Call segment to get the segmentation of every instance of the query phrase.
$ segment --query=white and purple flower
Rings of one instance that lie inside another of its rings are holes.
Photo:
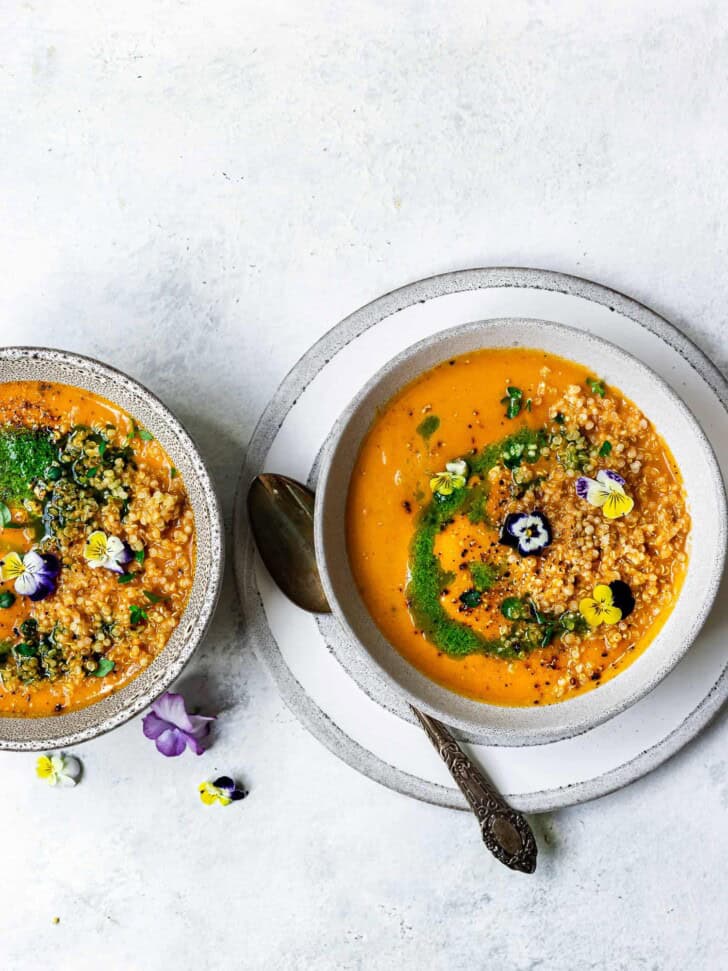
[[[152,711],[143,718],[143,732],[146,737],[155,741],[156,748],[162,754],[168,757],[180,756],[187,746],[197,755],[201,755],[204,749],[199,740],[208,735],[211,722],[215,720],[214,716],[191,715],[187,712],[184,699],[180,694],[166,692],[152,704]]]
[[[578,478],[575,485],[577,495],[591,504],[601,508],[605,517],[609,519],[615,519],[628,514],[633,509],[634,501],[625,491],[625,479],[613,470],[602,469],[597,474],[596,479],[583,476]]]
[[[95,568],[103,567],[117,573],[123,573],[126,566],[131,562],[133,555],[128,545],[117,536],[108,536],[101,530],[92,532],[88,537],[84,551],[84,556],[90,567]]]
[[[9,552],[0,562],[0,578],[4,581],[14,581],[15,591],[20,595],[29,597],[33,601],[40,601],[55,591],[60,570],[60,561],[52,554],[40,554],[33,549],[23,555],[16,552]]]
[[[552,540],[552,535],[549,523],[544,514],[538,511],[534,511],[530,513],[514,513],[507,516],[501,528],[499,539],[500,543],[515,549],[523,556],[540,554]]]

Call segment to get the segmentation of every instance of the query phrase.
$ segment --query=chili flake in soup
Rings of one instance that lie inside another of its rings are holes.
[[[352,570],[363,599],[384,636],[411,663],[436,682],[468,697],[499,705],[530,706],[557,702],[594,688],[624,669],[655,637],[678,596],[687,565],[686,541],[691,527],[681,477],[669,449],[650,422],[628,398],[577,364],[536,349],[486,349],[447,361],[407,385],[382,409],[364,440],[352,474],[347,509],[347,541]]]
[[[71,386],[41,382],[0,383],[0,715],[46,716],[84,707],[117,690],[142,671],[164,647],[183,614],[194,577],[195,535],[193,514],[183,481],[161,445],[126,413],[102,397]]]

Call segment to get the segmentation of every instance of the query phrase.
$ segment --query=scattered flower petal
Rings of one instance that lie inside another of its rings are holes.
[[[463,459],[459,459],[446,464],[445,472],[441,472],[430,479],[430,487],[432,492],[439,496],[444,497],[450,496],[456,490],[464,488],[466,484],[469,471],[467,463]]]
[[[116,536],[108,536],[101,530],[90,533],[84,551],[84,556],[91,568],[103,567],[118,573],[123,573],[125,566],[133,559],[133,553],[126,543]]]
[[[633,499],[627,495],[624,488],[625,480],[617,473],[611,470],[600,470],[595,479],[583,476],[578,478],[575,486],[577,495],[591,504],[601,508],[606,518],[613,519],[626,515],[631,511],[634,505]]]
[[[613,592],[610,586],[603,584],[597,584],[594,588],[592,597],[582,598],[579,603],[579,610],[591,628],[596,628],[603,623],[611,625],[619,622],[623,618],[622,610],[614,604]]]
[[[529,513],[514,513],[507,516],[501,528],[499,540],[502,544],[517,550],[523,556],[540,554],[552,539],[551,528],[545,515],[537,511]]]
[[[0,562],[0,578],[4,581],[14,581],[14,588],[18,594],[29,597],[33,601],[42,600],[56,589],[58,575],[60,571],[60,564],[57,558],[52,554],[40,554],[33,549],[23,555],[16,552],[8,553]]]
[[[43,755],[38,758],[36,764],[36,774],[38,778],[53,786],[59,785],[71,787],[76,785],[81,773],[81,765],[78,759],[72,756],[61,755]]]
[[[152,711],[143,718],[143,732],[146,737],[153,740],[159,752],[168,757],[180,756],[187,746],[197,755],[202,755],[204,748],[199,741],[209,733],[210,723],[215,720],[214,716],[206,716],[189,714],[186,709],[184,699],[180,694],[166,692],[152,704]]]
[[[226,776],[218,777],[213,783],[207,781],[202,783],[198,788],[201,801],[206,805],[211,805],[217,802],[225,806],[229,805],[232,801],[238,801],[243,799],[248,795],[248,791],[243,788],[239,788],[231,778]]]

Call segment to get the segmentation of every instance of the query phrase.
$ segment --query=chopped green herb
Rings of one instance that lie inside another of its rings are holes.
[[[421,423],[416,427],[416,432],[426,441],[437,431],[440,426],[440,419],[437,415],[431,414],[426,416]]]
[[[562,413],[558,412],[554,417],[554,422],[562,426],[565,422],[565,417]]]
[[[12,517],[11,512],[8,506],[4,503],[0,501],[0,529],[1,529],[8,525],[11,521]]]
[[[98,447],[99,456],[103,457],[104,454],[107,448],[107,442],[102,440],[99,444]]]
[[[49,434],[45,432],[13,428],[4,428],[0,433],[0,501],[6,501],[31,497],[31,484],[42,478],[55,459],[55,450]]]
[[[98,665],[95,671],[89,673],[94,677],[103,677],[112,672],[115,667],[115,662],[105,657],[103,657],[98,660]]]
[[[126,584],[130,582],[135,578],[135,574],[126,572],[118,575],[117,580],[119,584]]]
[[[91,478],[96,475],[98,471],[98,467],[93,467],[87,470],[86,476],[87,478]]]
[[[605,441],[599,450],[599,456],[606,457],[611,453],[612,449],[612,445],[609,441]]]
[[[501,404],[506,405],[506,417],[512,419],[520,415],[523,392],[518,388],[510,386],[506,388],[506,396],[501,399]]]
[[[176,478],[178,474],[178,471],[173,465],[170,469],[170,478],[173,478],[172,479]]]
[[[586,383],[593,394],[602,398],[605,396],[606,390],[604,382],[595,378],[587,378]]]
[[[146,610],[137,605],[130,605],[129,609],[130,613],[130,622],[133,627],[148,619]]]
[[[15,596],[9,589],[4,591],[0,592],[0,608],[4,609],[12,607],[15,602]]]
[[[34,657],[37,653],[37,648],[35,645],[26,643],[21,643],[15,646],[15,652],[22,657]]]
[[[144,549],[140,549],[134,553],[134,558],[139,564],[143,564],[145,559],[145,553]]]
[[[503,600],[501,604],[501,612],[503,616],[510,620],[524,620],[529,619],[531,615],[529,606],[524,601],[517,597],[510,597]]]
[[[140,428],[138,431],[138,435],[141,440],[146,441],[154,441],[154,436],[150,432],[145,429]]]
[[[481,594],[478,590],[471,588],[461,594],[459,598],[462,604],[466,607],[472,609],[480,605],[482,599]]]
[[[165,601],[169,599],[168,597],[164,597],[157,594],[151,591],[145,589],[143,592],[144,596],[153,604],[157,604]]]

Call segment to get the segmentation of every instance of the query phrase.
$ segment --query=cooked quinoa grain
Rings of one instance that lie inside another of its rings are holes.
[[[161,445],[145,433],[142,437],[134,421],[110,403],[78,389],[48,384],[22,383],[0,385],[0,440],[17,441],[28,431],[50,445],[50,461],[44,452],[44,466],[26,483],[24,493],[4,500],[18,528],[0,528],[0,590],[26,581],[13,578],[37,557],[50,569],[46,582],[52,588],[39,597],[17,596],[12,610],[0,610],[0,712],[39,715],[58,713],[89,704],[128,682],[160,654],[183,614],[194,577],[195,547],[194,518],[182,477],[174,471]]]

